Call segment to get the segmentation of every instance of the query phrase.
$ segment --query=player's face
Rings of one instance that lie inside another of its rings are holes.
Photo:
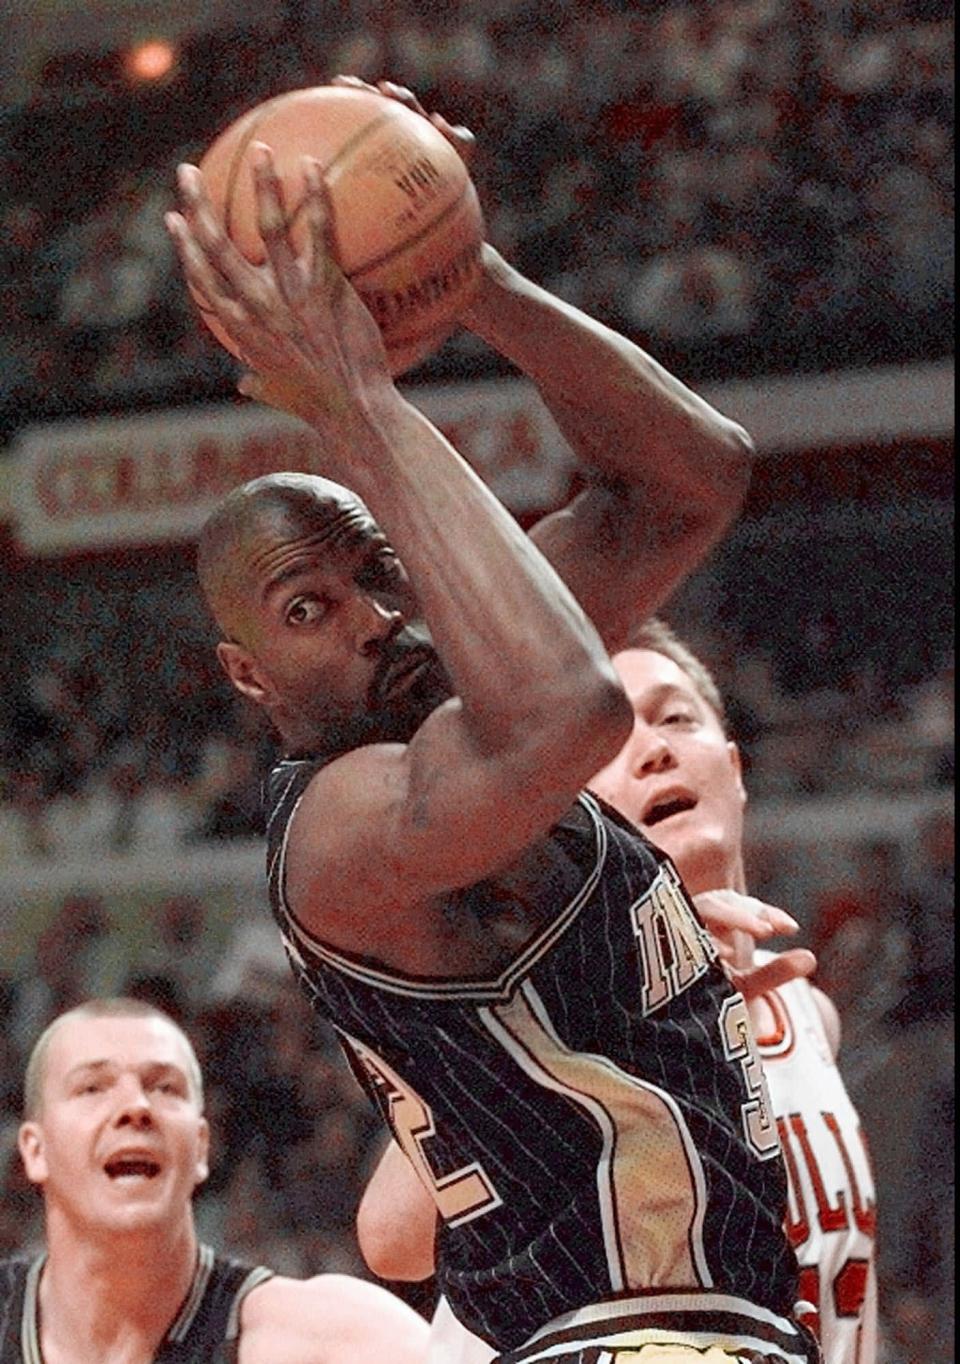
[[[727,740],[718,716],[697,690],[690,678],[675,662],[656,651],[635,649],[615,655],[614,664],[634,707],[634,731],[616,758],[590,781],[590,787],[644,831],[651,840],[671,857],[691,894],[718,888],[737,888],[742,876],[741,850],[745,796],[737,747]]]
[[[164,1019],[128,1017],[80,1018],[70,1020],[51,1037],[44,1070],[40,1115],[21,1125],[20,1148],[28,1178],[43,1190],[49,1227],[61,1222],[88,1236],[152,1232],[184,1225],[191,1218],[190,1199],[195,1188],[207,1175],[208,1127],[190,1083],[190,1056],[183,1035]]]
[[[348,747],[375,740],[408,740],[427,714],[451,694],[449,682],[425,629],[417,621],[417,603],[405,572],[385,538],[365,511],[343,516],[335,529],[274,517],[260,524],[243,550],[248,587],[242,633],[248,648],[220,645],[221,660],[237,686],[272,713],[282,733],[309,734],[324,745]]]

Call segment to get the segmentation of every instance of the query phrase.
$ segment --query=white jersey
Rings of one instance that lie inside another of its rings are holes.
[[[786,1230],[801,1267],[799,1298],[817,1308],[817,1318],[802,1318],[818,1332],[826,1364],[875,1364],[877,1356],[877,1293],[875,1255],[876,1196],[869,1156],[857,1114],[834,1061],[813,990],[805,979],[796,979],[766,998],[777,1020],[772,1035],[758,1039],[789,1176],[789,1198]],[[770,953],[755,953],[757,963],[769,959]]]
[[[496,1351],[465,1329],[456,1318],[445,1299],[441,1297],[432,1321],[428,1342],[426,1364],[488,1364],[495,1359]]]

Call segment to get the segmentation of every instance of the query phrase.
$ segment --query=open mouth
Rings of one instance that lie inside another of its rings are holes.
[[[645,828],[649,829],[676,815],[695,808],[697,801],[695,797],[683,795],[666,799],[653,805],[645,814],[642,821]]]
[[[147,1156],[121,1156],[109,1160],[104,1167],[106,1173],[113,1181],[128,1180],[150,1180],[155,1178],[161,1173],[161,1166],[158,1162]]]
[[[407,685],[414,679],[430,661],[430,655],[425,651],[418,651],[405,659],[389,677],[384,691],[388,696]]]

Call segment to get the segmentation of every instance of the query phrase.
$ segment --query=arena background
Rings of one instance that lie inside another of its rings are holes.
[[[378,1149],[369,1113],[285,974],[261,892],[257,767],[265,739],[220,682],[193,585],[190,538],[217,493],[278,460],[299,466],[309,439],[293,424],[234,399],[232,363],[194,322],[162,225],[177,160],[197,157],[214,132],[260,98],[346,72],[401,81],[479,136],[475,173],[494,243],[537,279],[634,336],[753,431],[763,456],[740,524],[667,613],[715,665],[748,760],[752,887],[798,915],[844,1021],[843,1068],[872,1145],[879,1188],[881,1299],[887,1364],[952,1359],[953,628],[952,623],[953,277],[952,19],[939,0],[725,0],[721,3],[444,3],[290,0],[283,4],[17,0],[0,15],[0,516],[3,587],[0,706],[0,1254],[36,1243],[39,1204],[23,1183],[14,1150],[23,1055],[50,1015],[90,992],[140,992],[170,1007],[196,1036],[209,1080],[218,1159],[197,1204],[202,1232],[285,1272],[361,1271],[351,1224],[358,1193]],[[524,521],[563,498],[572,474],[551,422],[524,386],[473,339],[459,334],[404,383]]]

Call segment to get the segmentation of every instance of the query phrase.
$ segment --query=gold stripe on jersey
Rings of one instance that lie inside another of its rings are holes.
[[[566,1096],[592,1117],[604,1140],[596,1177],[610,1281],[614,1292],[659,1285],[709,1287],[713,1284],[703,1245],[702,1226],[706,1208],[706,1182],[698,1154],[677,1103],[659,1087],[628,1074],[602,1055],[574,1052],[560,1040],[535,989],[527,982],[510,1003],[479,1011],[487,1027],[530,1077],[550,1090]]]

